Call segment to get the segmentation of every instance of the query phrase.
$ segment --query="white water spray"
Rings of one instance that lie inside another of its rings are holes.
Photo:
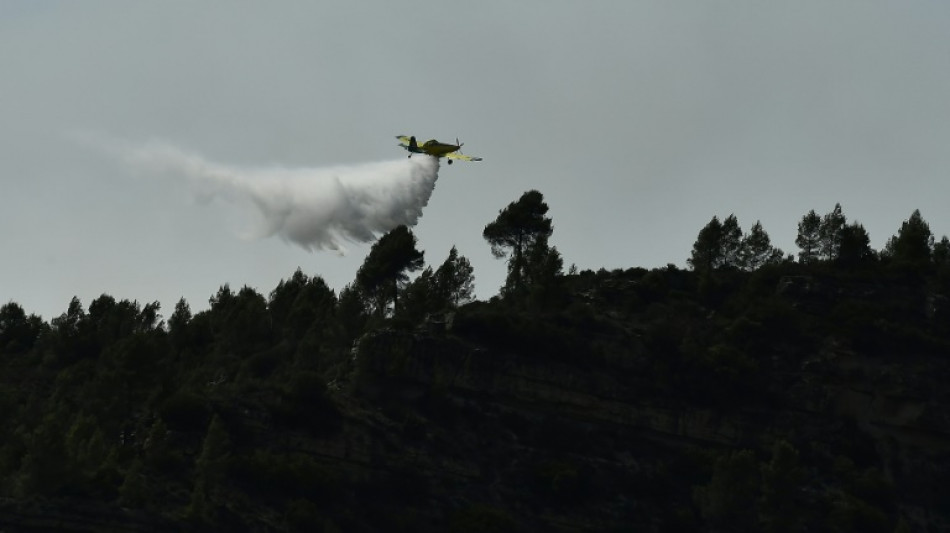
[[[433,191],[438,177],[439,163],[436,158],[421,155],[410,159],[327,168],[247,168],[219,164],[165,143],[150,143],[122,149],[123,157],[138,169],[182,175],[194,180],[200,197],[207,200],[218,198],[240,205],[254,205],[261,215],[260,226],[253,232],[256,237],[278,236],[309,251],[327,249],[345,253],[344,242],[367,242],[401,224],[412,226],[416,224]]]

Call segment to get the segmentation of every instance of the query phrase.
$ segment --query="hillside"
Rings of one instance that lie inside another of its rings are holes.
[[[211,300],[211,309],[193,316],[183,301],[164,324],[153,307],[104,296],[84,307],[76,299],[64,315],[45,325],[8,303],[0,318],[2,382],[0,529],[31,531],[252,530],[267,531],[681,531],[936,531],[950,527],[950,500],[941,489],[950,476],[950,331],[947,276],[893,267],[849,269],[781,263],[749,272],[726,270],[709,273],[669,269],[571,273],[532,299],[498,298],[420,317],[367,314],[344,292],[337,296],[318,278],[297,273],[265,298],[247,287],[235,293],[225,285]]]

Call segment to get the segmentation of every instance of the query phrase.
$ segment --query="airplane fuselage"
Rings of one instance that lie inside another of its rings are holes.
[[[422,144],[418,144],[414,136],[399,135],[400,145],[410,152],[409,158],[414,153],[426,154],[438,158],[444,157],[448,159],[448,164],[452,164],[454,159],[469,161],[482,161],[480,157],[467,156],[461,153],[462,144],[456,138],[456,144],[446,143],[442,143],[434,139],[431,139]]]
[[[461,146],[444,143],[441,143],[433,139],[427,141],[418,148],[419,153],[424,153],[438,157],[441,157],[459,150]]]

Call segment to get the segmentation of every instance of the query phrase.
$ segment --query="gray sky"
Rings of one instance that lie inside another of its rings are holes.
[[[797,221],[811,208],[823,215],[840,201],[848,218],[864,223],[878,249],[918,207],[938,237],[950,232],[950,36],[950,2],[799,1],[793,2],[609,2],[495,1],[461,4],[450,2],[168,2],[0,0],[0,302],[15,301],[48,320],[64,312],[73,294],[86,305],[100,294],[162,304],[166,318],[181,295],[198,311],[223,283],[252,286],[265,295],[299,266],[308,275],[322,275],[336,290],[352,280],[371,245],[350,242],[347,255],[307,249],[279,237],[247,238],[261,214],[245,201],[198,201],[186,176],[140,169],[102,145],[134,147],[163,142],[218,168],[232,168],[250,181],[263,169],[368,168],[406,160],[393,137],[400,133],[466,142],[465,153],[485,157],[483,163],[444,165],[414,230],[430,264],[441,264],[453,244],[474,264],[478,296],[491,297],[504,280],[505,264],[493,258],[480,233],[502,208],[533,187],[543,192],[556,228],[552,239],[569,265],[592,269],[684,265],[696,236],[713,215],[736,214],[744,230],[760,219],[776,246],[793,253]]]

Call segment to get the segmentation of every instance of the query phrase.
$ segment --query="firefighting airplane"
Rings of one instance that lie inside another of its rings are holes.
[[[418,146],[415,136],[409,136],[401,135],[396,137],[400,141],[400,145],[410,152],[408,157],[412,157],[412,153],[422,153],[433,156],[437,158],[446,157],[449,164],[453,164],[453,160],[476,161],[482,161],[481,157],[468,156],[461,153],[461,148],[463,144],[456,139],[456,144],[442,143],[434,139],[429,140]]]

